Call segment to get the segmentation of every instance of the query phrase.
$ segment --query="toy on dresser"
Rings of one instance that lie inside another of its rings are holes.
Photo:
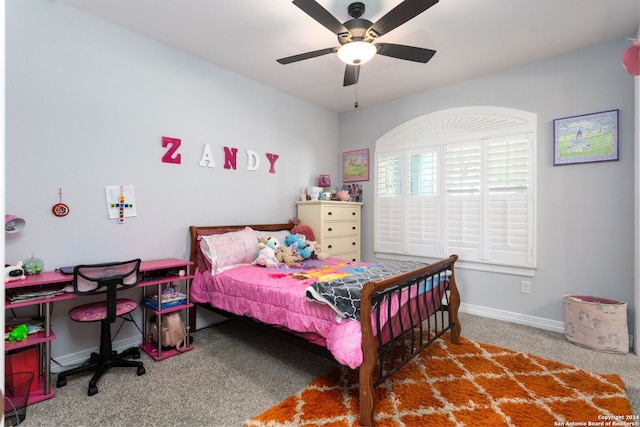
[[[25,271],[24,271],[22,262],[18,262],[15,266],[5,266],[5,283],[10,282],[8,281],[22,280],[26,279]]]

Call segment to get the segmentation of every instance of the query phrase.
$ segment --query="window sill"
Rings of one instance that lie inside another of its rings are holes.
[[[503,265],[481,262],[459,260],[455,264],[456,268],[468,270],[480,271],[493,273],[506,274],[527,277],[534,277],[537,270],[537,267],[526,267]],[[404,255],[375,252],[374,255],[379,259],[385,259],[397,261],[410,260],[414,261],[435,262],[442,258],[425,257]]]

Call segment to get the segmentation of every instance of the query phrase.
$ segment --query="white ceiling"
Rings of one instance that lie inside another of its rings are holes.
[[[276,59],[338,45],[335,35],[307,15],[288,0],[57,0],[204,59],[210,62],[336,112],[353,110],[356,96],[361,107],[383,102],[583,48],[626,37],[636,37],[640,19],[640,0],[442,0],[420,15],[381,37],[378,41],[416,46],[436,50],[434,58],[426,64],[400,60],[378,55],[362,66],[358,85],[342,87],[344,66],[334,53],[288,65],[277,64]],[[360,0],[367,6],[363,17],[374,22],[400,2],[400,0]],[[342,22],[348,20],[347,7],[353,0],[316,0]]]

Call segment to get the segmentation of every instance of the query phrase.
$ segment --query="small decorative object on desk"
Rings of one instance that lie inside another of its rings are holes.
[[[23,262],[19,262],[14,266],[5,266],[5,283],[16,280],[22,280],[26,279],[25,272],[23,266]]]
[[[22,341],[27,338],[28,333],[29,329],[28,325],[24,324],[22,324],[14,327],[9,334],[7,338],[8,342],[18,341]]]
[[[24,261],[23,265],[24,271],[25,269],[26,274],[31,275],[40,273],[44,271],[44,262],[40,259],[35,257],[33,253],[31,257]]]

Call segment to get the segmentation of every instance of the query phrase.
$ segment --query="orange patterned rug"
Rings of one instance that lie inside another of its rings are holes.
[[[576,426],[635,426],[635,420],[628,424],[632,410],[625,392],[625,386],[618,374],[600,374],[586,371],[567,365],[462,338],[462,345],[456,345],[442,339],[438,340],[391,378],[376,388],[377,400],[374,419],[377,426],[401,427],[406,426],[475,426],[482,427],[515,426],[531,427]],[[341,367],[324,376],[317,378],[301,391],[246,423],[246,427],[305,426],[358,427],[358,373]]]

